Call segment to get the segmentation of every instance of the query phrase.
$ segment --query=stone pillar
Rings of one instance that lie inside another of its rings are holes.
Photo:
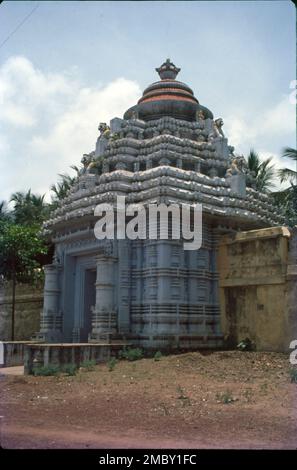
[[[96,341],[109,340],[111,335],[116,333],[117,329],[117,320],[115,307],[116,301],[115,297],[114,268],[115,258],[104,254],[97,256],[96,261],[97,265],[96,266],[97,274],[95,286],[96,286],[96,303],[93,309],[92,322],[92,330],[89,341]]]
[[[131,274],[131,240],[118,240],[118,271],[119,275],[118,290],[118,333],[123,334],[129,333],[130,329],[130,296]]]
[[[44,302],[43,311],[41,315],[40,331],[39,336],[46,341],[53,342],[62,340],[62,313],[60,310],[60,285],[59,279],[62,266],[57,264],[44,265],[45,276],[44,295]]]
[[[176,329],[176,317],[168,307],[168,304],[171,304],[171,279],[170,275],[171,257],[171,248],[172,242],[167,240],[158,240],[157,247],[157,290],[157,300],[159,309],[158,316],[158,321],[155,325],[157,335],[158,334],[165,335],[172,334]]]

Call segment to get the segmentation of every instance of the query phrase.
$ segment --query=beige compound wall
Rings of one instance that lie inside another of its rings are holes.
[[[40,324],[40,313],[42,309],[43,301],[43,285],[37,286],[33,286],[25,284],[18,284],[16,290],[15,323],[15,341],[29,340],[33,334],[39,331]],[[0,341],[7,341],[11,340],[11,322],[12,300],[12,288],[10,282],[0,283]]]
[[[290,231],[285,227],[277,227],[245,232],[240,232],[233,236],[224,236],[220,241],[218,261],[219,265],[221,318],[222,329],[227,346],[235,347],[239,342],[247,337],[252,340],[257,350],[278,351],[288,351],[290,342],[297,337],[297,252],[296,245],[297,235],[296,231]]]

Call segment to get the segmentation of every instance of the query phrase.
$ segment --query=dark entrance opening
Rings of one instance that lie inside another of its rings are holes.
[[[96,278],[96,270],[85,270],[84,295],[84,315],[83,328],[81,329],[80,342],[88,342],[88,336],[91,331],[91,323],[92,317],[91,306],[95,306],[96,296],[96,290],[95,286]]]

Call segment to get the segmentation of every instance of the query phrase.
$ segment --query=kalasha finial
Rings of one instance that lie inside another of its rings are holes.
[[[176,67],[170,60],[169,57],[160,67],[155,69],[158,73],[161,79],[161,80],[166,79],[172,79],[174,80],[181,69]]]

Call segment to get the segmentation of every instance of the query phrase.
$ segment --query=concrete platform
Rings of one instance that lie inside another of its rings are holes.
[[[127,346],[126,342],[119,342],[110,344],[104,343],[31,343],[25,345],[24,354],[24,374],[33,374],[33,367],[40,367],[50,365],[56,365],[60,367],[67,364],[75,364],[78,368],[84,361],[93,360],[97,363],[103,362],[107,362],[111,356],[116,356],[120,350]]]
[[[24,366],[15,366],[13,367],[7,367],[1,368],[0,373],[0,377],[3,376],[9,375],[10,376],[17,376],[24,375]]]
[[[2,347],[3,357],[0,364],[0,368],[4,368],[16,366],[23,366],[24,362],[24,347],[28,344],[33,344],[33,341],[3,341],[0,346]]]

